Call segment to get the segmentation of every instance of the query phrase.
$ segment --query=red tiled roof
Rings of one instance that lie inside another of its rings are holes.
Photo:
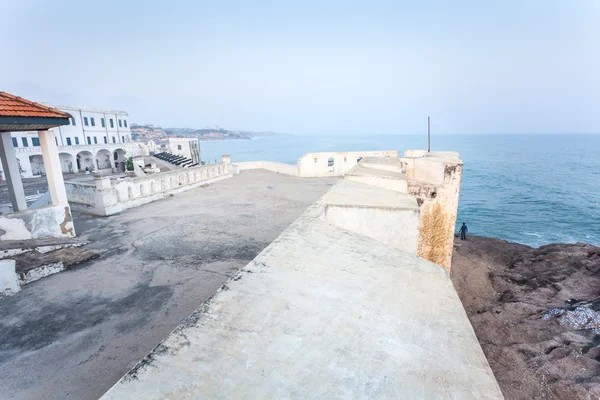
[[[0,117],[22,117],[45,118],[72,118],[72,116],[65,112],[37,103],[0,91]]]

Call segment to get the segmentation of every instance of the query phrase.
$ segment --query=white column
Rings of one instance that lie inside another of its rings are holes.
[[[21,179],[17,158],[13,146],[11,132],[0,132],[0,155],[11,202],[14,211],[23,211],[27,209],[24,191]]]
[[[68,204],[68,201],[60,163],[59,155],[55,139],[55,135],[53,131],[44,130],[46,131],[38,131],[46,173],[51,201],[53,205]]]

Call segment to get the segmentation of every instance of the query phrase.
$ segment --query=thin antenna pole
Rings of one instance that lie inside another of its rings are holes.
[[[428,115],[428,152],[430,152],[430,143],[431,145],[430,138],[430,118]]]

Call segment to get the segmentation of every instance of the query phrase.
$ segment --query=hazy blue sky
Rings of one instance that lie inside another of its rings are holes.
[[[133,122],[182,127],[220,126],[225,128],[314,134],[413,133],[425,132],[427,114],[436,133],[600,132],[600,1],[505,0],[501,1],[294,1],[126,1],[0,0],[2,23],[0,89],[38,101],[127,110]]]

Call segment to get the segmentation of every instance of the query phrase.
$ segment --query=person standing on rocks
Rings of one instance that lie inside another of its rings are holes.
[[[466,240],[466,233],[468,232],[468,228],[465,223],[464,221],[462,224],[462,225],[459,230],[460,232],[461,241],[462,240]]]

